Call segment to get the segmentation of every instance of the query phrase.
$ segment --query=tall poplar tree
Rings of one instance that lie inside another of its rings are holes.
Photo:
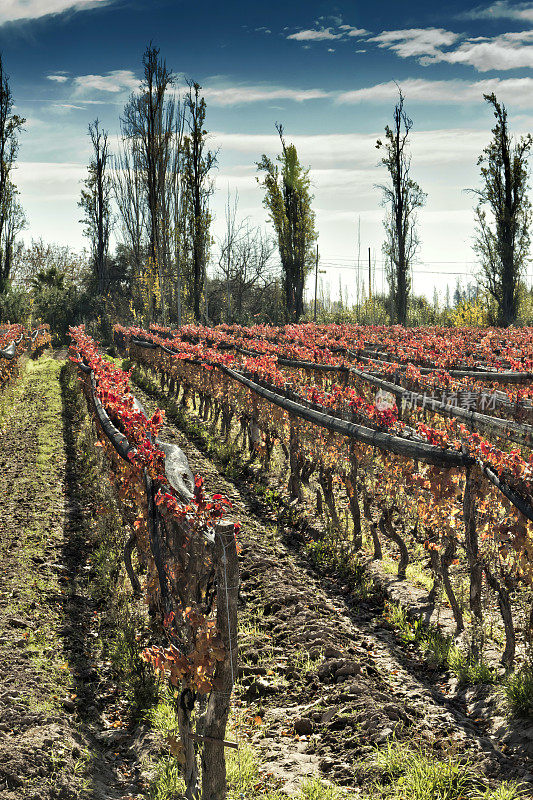
[[[508,326],[515,322],[518,312],[520,277],[529,259],[531,206],[528,196],[528,185],[529,171],[528,160],[533,140],[530,134],[514,142],[508,128],[506,107],[498,102],[494,93],[484,95],[484,99],[493,107],[496,124],[492,130],[493,138],[477,160],[481,172],[482,190],[470,190],[479,197],[475,212],[477,224],[474,248],[480,259],[482,271],[481,282],[495,301],[497,308],[497,325]]]
[[[141,177],[148,245],[148,263],[144,271],[144,278],[149,288],[148,304],[146,322],[151,322],[157,314],[159,305],[161,322],[168,323],[168,278],[170,270],[171,246],[171,205],[170,188],[174,159],[176,124],[176,103],[174,93],[175,75],[160,56],[160,50],[151,43],[146,49],[142,60],[144,76],[138,92],[132,94],[125,108],[121,121],[123,141],[129,151],[131,166]],[[123,185],[136,190],[138,185],[130,183]],[[135,211],[135,220],[140,218]]]
[[[257,162],[258,169],[265,174],[263,179],[256,178],[265,191],[263,203],[269,212],[270,218],[276,233],[283,273],[286,313],[288,320],[297,322],[303,313],[303,295],[306,277],[314,262],[314,244],[317,238],[315,227],[315,215],[311,205],[313,198],[310,189],[309,170],[302,167],[299,161],[296,147],[292,144],[287,145],[284,138],[282,125],[276,124],[282,147],[282,152],[277,159],[280,165],[276,165],[267,155],[263,154],[261,161]]]
[[[85,233],[91,244],[93,268],[99,295],[103,295],[106,286],[109,244],[112,220],[111,207],[111,178],[109,169],[110,159],[107,131],[102,130],[98,118],[93,123],[89,124],[88,132],[91,140],[93,150],[92,159],[88,166],[88,176],[85,180],[79,203],[84,212]]]
[[[213,182],[210,176],[212,170],[217,164],[217,153],[207,148],[207,132],[205,128],[206,108],[205,99],[200,96],[201,86],[195,82],[188,82],[189,90],[185,97],[185,123],[187,132],[183,139],[183,155],[181,163],[181,173],[183,196],[183,207],[182,211],[185,240],[185,277],[195,320],[201,320],[201,302],[205,286],[206,270],[211,242],[210,227],[212,217],[209,208],[209,199],[214,190]]]
[[[404,96],[399,89],[399,99],[394,110],[392,127],[387,125],[385,129],[385,141],[378,140],[375,146],[385,152],[380,163],[387,168],[390,182],[378,186],[383,194],[383,205],[388,209],[384,224],[386,237],[383,247],[385,259],[389,266],[387,275],[395,318],[395,322],[405,325],[407,321],[408,298],[411,289],[410,268],[419,246],[419,240],[416,228],[416,210],[425,204],[426,195],[411,177],[411,157],[408,150],[409,134],[414,124],[404,110]]]
[[[18,153],[19,145],[18,138],[25,121],[21,116],[12,113],[14,102],[8,76],[5,71],[2,57],[0,53],[0,295],[7,290],[12,264],[12,256],[14,237],[25,224],[24,214],[21,206],[17,199],[18,192],[11,179],[12,172]]]

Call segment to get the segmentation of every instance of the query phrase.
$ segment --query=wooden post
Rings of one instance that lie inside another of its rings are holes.
[[[345,481],[354,528],[352,545],[354,550],[361,550],[362,544],[361,515],[357,491],[358,461],[353,442],[350,442],[350,453],[349,457],[350,463],[350,472],[346,477]]]
[[[293,416],[289,414],[290,424],[290,440],[289,451],[290,473],[288,488],[291,499],[295,499],[299,502],[303,502],[303,494],[299,471],[299,445],[297,427]]]
[[[233,522],[227,521],[219,523],[215,531],[215,558],[217,582],[217,627],[224,644],[226,658],[216,666],[215,679],[218,687],[212,691],[209,698],[205,719],[204,732],[204,744],[202,760],[202,800],[224,800],[226,796],[226,769],[224,752],[226,727],[230,708],[230,700],[234,682],[237,674],[237,606],[239,575],[239,568]]]
[[[183,745],[184,765],[184,778],[186,789],[185,796],[186,800],[198,800],[199,795],[198,784],[198,772],[195,748],[191,733],[192,724],[191,717],[195,702],[195,695],[191,690],[187,688],[181,691],[178,703],[178,728],[181,741]]]
[[[478,486],[470,466],[466,470],[463,500],[463,513],[465,529],[465,545],[470,577],[469,598],[472,621],[472,642],[471,649],[472,655],[476,660],[480,658],[483,647],[483,622],[481,598],[482,580],[482,565],[479,558],[479,545],[476,524],[476,497]]]
[[[168,614],[172,609],[172,603],[164,561],[163,555],[161,551],[161,541],[159,520],[157,508],[154,501],[154,494],[153,481],[145,468],[143,473],[147,503],[147,521],[150,547],[159,580],[162,611],[163,615]]]

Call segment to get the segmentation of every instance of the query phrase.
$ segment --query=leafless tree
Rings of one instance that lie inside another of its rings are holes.
[[[161,320],[166,324],[168,316],[166,280],[169,270],[171,232],[170,221],[169,175],[174,162],[173,149],[176,126],[176,104],[173,91],[175,76],[160,56],[160,50],[150,43],[143,56],[144,78],[138,93],[133,93],[124,110],[122,121],[123,136],[132,144],[133,168],[141,174],[146,213],[148,237],[148,253],[158,277],[161,296]]]
[[[113,186],[114,196],[119,215],[121,235],[124,245],[131,255],[132,271],[137,286],[141,277],[143,261],[147,251],[146,228],[146,210],[142,174],[138,168],[139,158],[137,151],[138,144],[136,140],[123,139],[117,155],[114,160],[113,177]]]
[[[242,323],[248,320],[251,309],[259,296],[271,286],[275,279],[272,256],[276,248],[274,242],[258,227],[252,226],[247,218],[241,220],[237,219],[238,205],[238,193],[236,192],[233,199],[228,195],[225,213],[226,229],[224,237],[218,242],[218,274],[222,278],[226,291],[226,321]]]

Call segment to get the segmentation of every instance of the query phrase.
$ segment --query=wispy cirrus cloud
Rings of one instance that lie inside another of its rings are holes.
[[[63,13],[67,11],[76,11],[87,10],[92,8],[103,7],[110,4],[116,0],[1,0],[0,7],[0,25],[12,22],[16,22],[40,18],[51,15],[55,15]]]
[[[137,89],[139,85],[139,80],[131,70],[113,70],[104,75],[94,74],[81,75],[74,78],[75,95],[82,95],[94,91],[116,94],[126,91],[131,91]]]
[[[85,106],[78,105],[66,103],[60,104],[53,104],[48,107],[51,112],[59,114],[65,114],[71,111],[76,110],[85,110]]]
[[[297,148],[300,159],[303,164],[310,164],[314,170],[340,168],[348,165],[352,168],[362,169],[371,168],[375,174],[376,164],[375,140],[382,134],[378,131],[372,134],[316,134],[291,136],[290,140]],[[416,153],[417,163],[431,165],[438,163],[456,163],[463,160],[475,163],[476,156],[486,144],[487,132],[463,128],[451,128],[438,130],[416,131],[411,132],[413,154]],[[222,152],[229,150],[245,154],[251,158],[259,157],[261,153],[276,153],[279,149],[279,137],[275,134],[250,134],[219,132],[213,132],[213,142]]]
[[[58,83],[64,83],[68,81],[68,77],[66,75],[62,74],[54,74],[52,75],[47,75],[47,79]]]
[[[533,22],[533,3],[529,2],[511,3],[506,0],[499,0],[487,6],[481,5],[457,15],[459,19],[477,20],[504,19],[509,19],[522,21],[530,23]]]
[[[314,28],[301,29],[286,36],[287,39],[305,42],[339,40],[363,36],[369,33],[366,29],[359,28],[345,24],[340,24],[341,20],[337,20],[337,25],[325,27],[317,23]]]
[[[495,78],[477,81],[454,80],[440,80],[408,79],[401,82],[401,88],[408,102],[420,102],[426,104],[450,104],[454,105],[484,103],[483,95],[494,92],[504,102],[519,108],[533,108],[533,78],[524,77],[508,79]],[[357,104],[365,102],[394,102],[398,96],[398,86],[393,80],[376,85],[339,93],[336,98],[336,102],[342,104]]]
[[[225,107],[261,102],[270,102],[284,100],[299,102],[333,97],[334,93],[319,88],[301,89],[285,86],[262,84],[228,83],[223,76],[212,76],[203,84],[201,93],[210,104]],[[134,91],[139,88],[140,80],[132,70],[114,70],[104,75],[98,74],[81,75],[74,78],[72,82],[74,88],[73,97],[83,98],[85,94],[97,92],[108,94],[118,94],[128,91]],[[68,79],[59,76],[47,76],[51,80],[64,82]],[[85,103],[101,103],[102,100],[84,100]],[[184,75],[177,75],[178,81],[183,83]],[[175,91],[180,92],[178,84]]]
[[[207,85],[202,88],[202,93],[207,100],[214,105],[223,106],[228,106],[252,103],[285,100],[300,102],[331,97],[332,93],[319,89],[295,89],[291,87],[283,87],[263,85],[256,85],[236,84],[238,85],[225,86]]]

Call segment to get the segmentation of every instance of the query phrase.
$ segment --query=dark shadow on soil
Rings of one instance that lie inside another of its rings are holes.
[[[57,598],[62,606],[65,621],[61,630],[65,660],[69,663],[73,678],[73,700],[63,702],[67,710],[80,721],[79,741],[90,748],[91,756],[86,773],[90,783],[94,784],[97,775],[100,786],[112,777],[109,771],[104,767],[95,736],[102,727],[100,717],[104,709],[102,680],[96,665],[95,645],[97,633],[94,620],[98,605],[88,594],[87,587],[90,574],[89,558],[94,547],[89,537],[83,506],[86,502],[76,446],[76,430],[80,423],[77,411],[78,393],[69,384],[69,363],[62,365],[60,375],[63,431],[66,455],[64,543],[62,553],[62,562],[65,569],[61,580],[66,591]],[[92,793],[89,789],[89,797],[101,796]],[[109,798],[116,796],[110,792]]]

